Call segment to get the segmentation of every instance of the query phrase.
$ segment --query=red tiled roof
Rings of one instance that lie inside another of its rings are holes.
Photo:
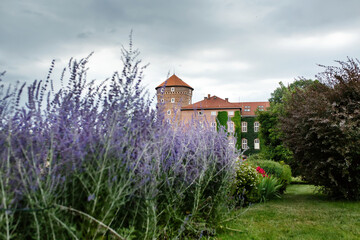
[[[187,87],[193,90],[195,90],[192,87],[187,84],[182,80],[174,74],[173,75],[161,84],[155,88],[156,90],[161,87],[165,85],[166,83],[166,87]]]
[[[252,116],[256,115],[255,112],[258,108],[266,110],[270,105],[269,102],[237,102],[233,103],[229,102],[226,98],[225,100],[216,96],[212,96],[212,98],[209,94],[208,97],[203,100],[190,105],[185,106],[181,108],[181,111],[191,110],[198,109],[205,109],[203,110],[210,109],[240,109],[241,107],[242,116]]]
[[[184,110],[204,109],[238,109],[240,108],[239,105],[232,103],[228,102],[228,100],[225,100],[216,96],[212,96],[212,97],[209,96],[203,100],[187,106],[181,108],[182,112]]]
[[[264,112],[269,106],[270,108],[270,103],[268,102],[237,102],[232,104],[235,104],[240,108],[242,109],[242,116],[252,116],[256,115],[255,112],[258,108],[260,109],[264,109]],[[258,107],[263,106],[260,108]]]

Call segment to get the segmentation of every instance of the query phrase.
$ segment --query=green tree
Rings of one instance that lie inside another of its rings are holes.
[[[294,158],[293,164],[301,171],[308,181],[319,186],[323,186],[327,192],[335,196],[344,197],[350,199],[360,199],[360,177],[359,173],[360,167],[360,105],[360,62],[357,60],[348,59],[347,63],[339,61],[340,67],[325,67],[325,71],[316,76],[320,82],[316,82],[302,91],[295,91],[286,101],[284,108],[285,114],[280,117],[280,123],[284,143],[292,150]]]
[[[281,81],[279,84],[280,86],[271,93],[271,97],[269,100],[270,104],[270,108],[267,109],[267,111],[257,111],[258,120],[261,125],[260,132],[260,138],[263,145],[262,148],[262,153],[265,159],[270,159],[276,161],[283,161],[288,164],[292,165],[292,152],[284,145],[282,140],[283,134],[279,123],[279,119],[284,113],[284,107],[288,98],[296,91],[302,91],[306,88],[315,82],[312,80],[302,79],[298,79],[286,87]],[[295,176],[297,173],[295,170]]]

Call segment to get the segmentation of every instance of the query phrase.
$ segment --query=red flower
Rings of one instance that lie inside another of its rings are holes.
[[[258,173],[262,175],[264,177],[268,177],[268,176],[264,170],[265,169],[262,169],[259,165],[256,169]]]

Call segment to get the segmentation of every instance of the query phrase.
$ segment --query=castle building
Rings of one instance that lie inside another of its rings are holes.
[[[245,153],[247,155],[253,154],[259,152],[261,147],[260,141],[258,135],[260,125],[256,118],[256,111],[263,111],[270,106],[269,102],[229,102],[228,98],[223,99],[217,96],[211,96],[210,94],[201,101],[192,104],[192,93],[194,89],[174,74],[160,85],[156,87],[158,104],[160,104],[165,112],[165,117],[167,122],[174,124],[181,122],[187,122],[195,118],[202,122],[208,124],[211,128],[215,130],[219,129],[221,124],[229,133],[230,137],[230,143],[235,144],[237,148],[243,150],[247,149]]]

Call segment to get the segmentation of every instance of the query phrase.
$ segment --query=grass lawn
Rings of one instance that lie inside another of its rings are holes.
[[[218,233],[217,239],[221,240],[234,239],[332,239],[336,240],[349,239],[360,239],[360,202],[341,201],[329,200],[323,195],[314,192],[316,187],[309,185],[289,185],[286,194],[280,199],[261,204],[256,204],[245,210],[238,210],[244,213],[235,219],[227,223],[224,227],[232,230],[224,230]]]

